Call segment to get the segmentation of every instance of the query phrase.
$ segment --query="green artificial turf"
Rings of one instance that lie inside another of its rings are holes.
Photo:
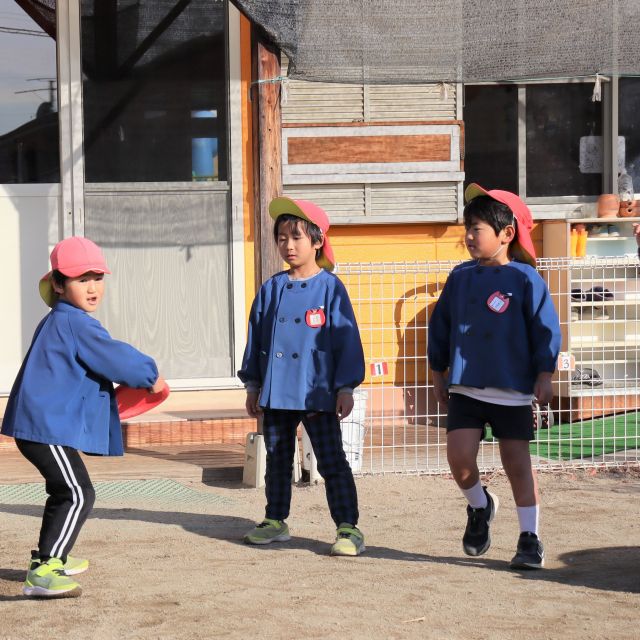
[[[536,437],[531,443],[530,450],[532,455],[554,460],[570,460],[594,457],[629,449],[640,449],[640,413],[634,412],[604,418],[580,421],[555,425],[549,429],[541,429],[536,432]],[[492,439],[491,430],[487,427],[487,441]]]
[[[635,449],[640,448],[640,413],[635,412],[610,417],[559,424],[547,430],[538,430],[530,448],[532,454],[548,459],[569,460],[599,456],[627,449]]]

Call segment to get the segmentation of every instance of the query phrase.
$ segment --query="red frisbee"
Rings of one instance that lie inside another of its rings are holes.
[[[120,419],[125,420],[142,414],[152,409],[162,403],[170,395],[170,389],[166,381],[163,388],[158,393],[150,393],[146,388],[132,388],[125,385],[119,385],[115,390],[115,395]]]

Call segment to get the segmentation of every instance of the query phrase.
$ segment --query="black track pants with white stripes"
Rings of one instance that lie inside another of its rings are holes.
[[[83,525],[92,509],[95,499],[95,492],[86,468],[77,450],[66,446],[43,444],[16,438],[16,444],[22,455],[36,467],[45,480],[48,497],[45,505],[38,547],[41,559],[52,557],[60,558],[64,561],[72,548]]]

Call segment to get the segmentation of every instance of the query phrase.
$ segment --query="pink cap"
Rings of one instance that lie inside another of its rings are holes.
[[[529,209],[519,196],[511,192],[500,190],[487,190],[475,183],[470,183],[465,191],[464,196],[467,203],[479,196],[484,195],[488,196],[510,208],[517,222],[515,238],[511,244],[511,251],[514,259],[521,262],[527,263],[534,267],[536,266],[536,258],[535,249],[530,234],[533,227],[533,220]]]
[[[286,197],[277,197],[272,200],[269,206],[269,213],[275,221],[280,215],[289,214],[307,220],[319,227],[323,234],[324,242],[320,250],[320,254],[316,261],[319,266],[329,271],[333,271],[335,267],[335,258],[327,233],[330,226],[330,221],[325,211],[310,201],[302,200],[296,200]]]
[[[50,255],[50,260],[52,269],[41,278],[39,285],[40,296],[48,306],[53,307],[57,299],[56,294],[51,283],[51,273],[56,270],[69,277],[77,277],[87,272],[104,273],[111,273],[107,266],[106,261],[100,248],[88,238],[74,236],[65,239],[56,244]]]

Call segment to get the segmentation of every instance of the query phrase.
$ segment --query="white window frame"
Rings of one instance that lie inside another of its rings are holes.
[[[84,182],[81,54],[80,31],[80,0],[58,3],[57,23],[58,27],[58,49],[61,157],[61,201],[58,240],[71,235],[84,235],[84,202],[85,190],[95,190]],[[230,325],[232,367],[237,370],[242,359],[245,341],[245,284],[243,216],[243,172],[240,25],[240,12],[232,3],[227,2],[229,103],[228,108],[229,138],[229,194],[230,206],[229,223],[230,285],[229,289],[231,314]],[[167,380],[174,390],[200,390],[243,387],[236,375],[224,377],[177,379]]]

